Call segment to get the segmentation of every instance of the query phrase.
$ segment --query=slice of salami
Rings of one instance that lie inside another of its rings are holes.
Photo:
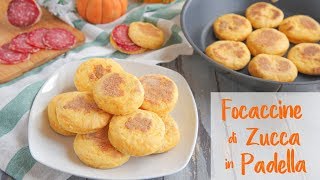
[[[126,51],[132,51],[130,52],[135,51],[137,51],[142,49],[142,47],[138,46],[134,44],[135,45],[125,45],[117,44],[117,46]]]
[[[3,64],[16,64],[25,61],[29,59],[30,55],[29,53],[22,53],[10,50],[9,48],[9,44],[5,44],[0,47],[0,63]]]
[[[27,27],[32,25],[36,23],[40,20],[41,16],[41,9],[37,3],[33,0],[12,0],[9,4],[7,11],[7,17],[9,22],[13,25],[19,27]]]
[[[43,43],[50,49],[59,50],[68,49],[74,46],[76,42],[76,38],[72,33],[67,30],[59,28],[52,28],[54,29],[49,29],[47,33],[44,35],[43,39]]]
[[[27,43],[32,46],[43,49],[46,49],[46,45],[43,42],[44,35],[48,32],[48,29],[44,28],[40,28],[38,29],[37,29],[28,33]]]
[[[17,36],[13,39],[11,41],[9,47],[11,50],[20,52],[25,53],[34,53],[40,50],[39,48],[32,46],[27,43],[28,35],[28,33],[23,33]]]
[[[125,24],[122,24],[117,26],[113,29],[112,33],[112,37],[113,39],[117,44],[131,46],[131,45],[135,45],[130,38],[128,34],[129,26]]]

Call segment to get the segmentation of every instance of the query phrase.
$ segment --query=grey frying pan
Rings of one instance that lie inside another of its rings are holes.
[[[190,44],[191,44],[197,53],[200,54],[201,58],[207,60],[216,70],[225,75],[255,91],[278,91],[283,85],[290,86],[311,86],[320,84],[320,76],[311,76],[299,74],[297,79],[293,82],[289,83],[284,83],[266,80],[250,76],[246,68],[240,71],[234,71],[226,68],[212,60],[204,54],[204,50],[208,45],[217,40],[213,34],[212,24],[216,18],[224,14],[231,13],[236,13],[242,15],[244,15],[246,8],[252,4],[260,1],[254,0],[188,0],[185,4],[181,16],[182,29],[185,35]],[[311,16],[319,22],[320,20],[320,0],[280,0],[276,3],[273,4],[283,10],[285,17],[298,14],[302,14]],[[271,3],[271,0],[265,1]]]

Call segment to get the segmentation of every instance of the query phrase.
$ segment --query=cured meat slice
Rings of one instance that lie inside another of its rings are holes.
[[[31,45],[38,48],[45,49],[46,49],[46,45],[43,43],[43,39],[45,35],[48,31],[48,29],[44,28],[41,28],[37,29],[28,33],[27,43],[30,45]]]
[[[13,39],[12,40],[9,46],[9,47],[11,50],[20,52],[25,53],[34,53],[40,50],[39,48],[32,46],[27,43],[28,35],[28,33],[23,33],[17,36]]]
[[[67,30],[59,28],[55,28],[48,30],[48,32],[44,35],[43,39],[43,43],[50,49],[59,50],[67,49],[73,47],[76,42],[76,38],[72,33]]]
[[[9,44],[5,44],[0,47],[0,63],[3,64],[16,64],[25,61],[29,59],[30,55],[29,53],[22,53],[10,50],[9,48]]]
[[[9,22],[13,25],[17,27],[27,27],[32,25],[36,23],[40,20],[41,16],[41,9],[35,1],[36,0],[12,0],[9,4],[7,11],[7,17]]]
[[[124,45],[128,46],[135,45],[133,41],[130,38],[128,34],[129,26],[125,24],[122,24],[117,26],[113,29],[112,33],[112,37],[115,42],[120,45]]]
[[[118,46],[122,49],[126,51],[133,52],[134,51],[138,51],[142,49],[142,47],[138,46],[134,44],[135,45],[126,45],[118,44],[117,42],[117,46]]]

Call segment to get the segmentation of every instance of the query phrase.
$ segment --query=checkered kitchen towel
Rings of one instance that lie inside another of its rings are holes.
[[[0,84],[0,169],[17,179],[65,179],[71,176],[49,168],[35,161],[32,157],[29,151],[28,144],[27,129],[29,113],[34,98],[46,79],[58,68],[67,62],[90,58],[91,57],[111,57],[136,61],[152,64],[171,61],[175,59],[178,55],[189,55],[194,52],[184,37],[180,27],[180,13],[185,0],[177,0],[170,4],[143,4],[139,2],[129,2],[128,13],[114,22],[107,24],[95,26],[84,21],[77,15],[74,4],[74,0],[38,0],[39,4],[48,8],[50,11],[63,20],[79,29],[85,33],[87,39],[85,44],[73,50],[58,58],[28,72],[16,79],[4,84]],[[159,27],[164,30],[167,38],[164,47],[158,50],[152,51],[139,55],[127,55],[114,50],[109,44],[109,34],[114,26],[118,24],[134,22],[135,21],[146,21],[155,24]]]

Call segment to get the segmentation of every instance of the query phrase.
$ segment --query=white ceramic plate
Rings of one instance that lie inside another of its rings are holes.
[[[63,92],[74,91],[75,87],[73,83],[73,79],[76,69],[84,61],[78,61],[66,64],[55,72],[47,81],[43,86],[35,98],[30,114],[28,132],[29,147],[32,155],[37,161],[54,169],[79,176],[83,177],[101,179],[142,179],[163,176],[175,173],[183,169],[189,161],[193,152],[197,137],[198,123],[198,118],[196,105],[191,91],[186,81],[181,75],[176,72],[159,66],[149,65],[133,62],[118,61],[126,71],[139,77],[146,74],[156,73],[165,75],[173,79],[177,84],[179,91],[179,97],[178,102],[174,110],[171,114],[177,122],[180,128],[181,136],[181,141],[175,148],[167,153],[137,158],[133,157],[125,164],[117,168],[105,170],[91,168],[83,164],[77,157],[73,150],[73,137],[65,137],[57,134],[50,128],[47,117],[47,105],[52,97]]]

